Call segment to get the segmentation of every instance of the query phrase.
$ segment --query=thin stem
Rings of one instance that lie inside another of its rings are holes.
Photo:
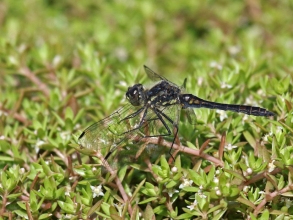
[[[172,148],[181,152],[196,156],[206,159],[215,164],[215,166],[218,166],[223,167],[224,165],[223,161],[219,160],[219,159],[204,153],[203,153],[199,150],[192,149],[185,146],[179,145],[178,146],[175,142],[172,147],[172,143],[168,142],[163,139],[159,142],[162,146],[169,148],[173,147]],[[153,137],[151,138],[138,138],[137,140],[142,142],[146,142],[154,144],[158,144],[159,138]]]
[[[47,97],[49,97],[50,91],[50,90],[45,83],[42,82],[26,65],[25,67],[24,67],[19,70],[21,74],[25,76],[39,88]]]

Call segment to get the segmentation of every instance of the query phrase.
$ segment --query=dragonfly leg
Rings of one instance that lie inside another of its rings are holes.
[[[177,135],[179,130],[177,125],[174,125],[174,130],[176,130],[174,134],[174,136],[170,150],[169,149],[169,154],[175,163],[175,158],[173,157],[172,152],[173,146],[177,137]],[[177,152],[176,153],[177,155]]]
[[[175,124],[173,120],[168,116],[166,114],[159,110],[157,110],[159,113],[171,123],[173,124],[173,129],[174,127],[175,132],[172,133],[174,133],[174,137],[170,148],[169,153],[171,157],[173,160],[174,162],[175,160],[175,159],[172,154],[171,151],[172,153],[173,146],[175,142],[179,129],[177,124]]]

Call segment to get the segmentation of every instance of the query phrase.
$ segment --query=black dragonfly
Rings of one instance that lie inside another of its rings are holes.
[[[141,140],[141,138],[148,138],[174,135],[172,145],[169,152],[172,158],[171,151],[178,132],[178,126],[181,109],[186,111],[189,122],[193,124],[195,119],[195,114],[192,108],[204,108],[226,110],[257,116],[273,116],[273,113],[263,108],[244,105],[226,104],[208,101],[200,98],[191,94],[184,94],[183,91],[186,83],[186,79],[181,87],[169,81],[165,78],[159,75],[146,66],[143,66],[148,77],[153,81],[157,82],[154,86],[149,89],[145,89],[142,84],[136,84],[128,88],[126,94],[126,98],[129,103],[102,120],[93,124],[83,131],[78,140],[81,147],[97,151],[107,160],[114,151],[121,151],[122,147],[133,141]]]

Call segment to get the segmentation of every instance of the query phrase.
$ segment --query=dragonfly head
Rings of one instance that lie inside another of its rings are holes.
[[[128,88],[128,91],[126,93],[126,97],[129,102],[134,106],[140,106],[144,104],[145,97],[144,96],[144,89],[142,85],[143,84],[136,84],[133,86]]]

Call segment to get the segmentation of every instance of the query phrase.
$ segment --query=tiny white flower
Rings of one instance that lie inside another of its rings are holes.
[[[163,192],[167,192],[170,198],[171,197],[172,197],[174,193],[179,193],[179,191],[172,188],[167,189],[167,188],[163,190]]]
[[[219,179],[216,177],[214,177],[214,183],[218,184],[219,183]]]
[[[242,124],[246,123],[244,122],[247,121],[249,118],[249,116],[245,114],[242,118]]]
[[[24,168],[20,168],[19,172],[20,174],[24,174],[25,173],[25,169]]]
[[[75,216],[71,214],[67,214],[63,217],[66,219],[71,219]]]
[[[115,204],[114,202],[114,205],[117,209],[119,213],[119,216],[122,217],[123,207],[124,209],[124,204]]]
[[[245,104],[255,106],[259,105],[258,104],[252,97],[253,96],[250,96],[245,99]]]
[[[238,46],[234,45],[235,46],[230,46],[228,49],[228,51],[230,55],[234,55],[238,54],[241,50],[242,49]]]
[[[186,207],[190,209],[190,211],[194,210],[198,203],[197,200],[194,200],[194,202],[188,206]]]
[[[267,134],[265,134],[265,137],[264,135],[263,139],[266,143],[268,141],[268,137],[272,137],[273,133],[271,132]]]
[[[210,66],[211,68],[215,68],[219,70],[222,70],[222,65],[215,61],[211,61],[213,62],[210,62]]]
[[[271,172],[275,169],[276,166],[274,164],[275,160],[272,160],[268,165],[268,169],[269,167],[268,171]]]
[[[221,110],[216,110],[216,114],[217,112],[220,116],[220,121],[222,121],[226,118],[228,118],[228,117],[225,111]]]
[[[183,183],[179,185],[179,187],[180,189],[186,187],[191,186],[192,185],[193,181],[186,178],[184,178],[182,179]]]
[[[247,193],[249,190],[250,186],[244,186],[243,189],[243,191]]]
[[[70,196],[71,188],[68,186],[66,186],[65,189],[65,194],[66,196]]]
[[[236,148],[238,147],[235,145],[233,145],[229,143],[229,144],[226,145],[225,148],[226,149],[229,151],[234,150],[232,149]]]
[[[220,170],[218,169],[215,171],[216,175],[219,175],[220,174]]]
[[[216,190],[216,195],[221,196],[222,195],[220,190]]]
[[[1,135],[3,136],[0,136],[0,140],[5,140],[5,136]],[[0,115],[1,117],[1,113]]]
[[[56,66],[60,64],[62,60],[62,57],[60,55],[56,55],[53,59],[53,63],[52,61],[53,66]]]
[[[198,77],[197,81],[199,82],[197,82],[199,86],[201,86],[203,82],[203,78],[202,77]]]
[[[230,89],[231,87],[232,89],[232,85],[228,84],[225,82],[221,82],[221,88],[225,89],[226,88]]]
[[[269,134],[265,134],[265,137],[264,135],[263,139],[266,143],[268,140],[268,138]]]
[[[249,166],[246,171],[248,175],[252,174],[253,172],[253,171]]]
[[[257,92],[258,95],[263,96],[265,95],[265,92],[261,89],[260,88]]]
[[[128,51],[123,47],[117,47],[114,51],[114,53],[118,59],[120,61],[125,62],[127,60],[128,56]]]
[[[42,140],[40,140],[38,139],[35,145],[38,149],[40,146],[45,144],[46,142]]]
[[[219,175],[221,173],[220,169],[217,169],[216,171],[216,175]]]
[[[177,173],[178,169],[177,167],[173,167],[171,170],[172,173]]]
[[[128,84],[124,81],[120,81],[119,84],[124,87],[127,87]]]
[[[263,200],[265,196],[265,192],[264,191],[260,191],[259,193],[260,197],[254,202],[259,202]]]
[[[60,132],[60,135],[61,139],[65,140],[66,141],[70,140],[71,136],[69,132],[67,131],[63,131],[65,132]]]
[[[94,186],[90,186],[92,190],[93,194],[93,198],[100,196],[103,196],[104,194],[102,191],[102,185],[100,185],[96,187]]]
[[[8,113],[0,110],[0,116],[5,115],[3,116],[8,116]]]
[[[279,126],[277,126],[276,132],[277,134],[282,133],[283,127]]]
[[[201,198],[205,198],[203,199],[207,198],[207,196],[201,192],[198,192],[198,196]]]

